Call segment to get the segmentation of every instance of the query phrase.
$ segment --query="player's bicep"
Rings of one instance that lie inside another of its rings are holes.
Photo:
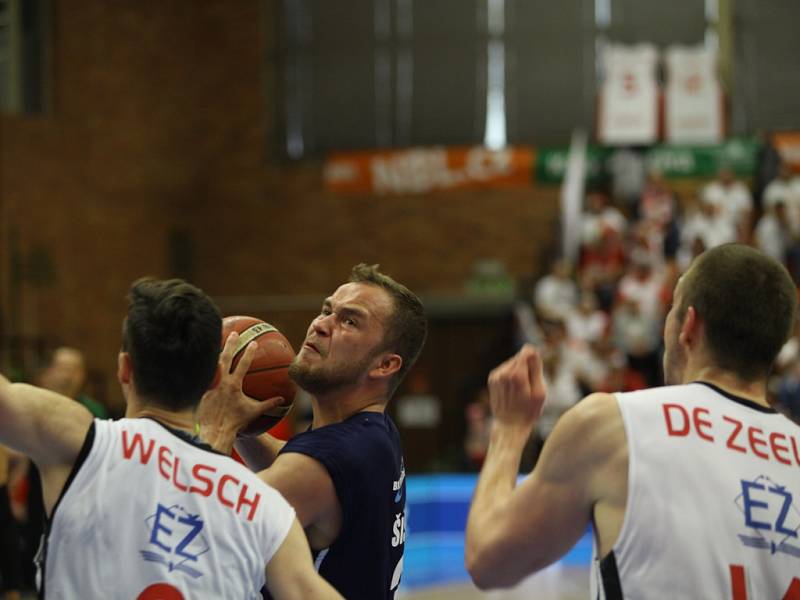
[[[311,599],[320,600],[337,599],[342,598],[326,581],[322,579],[314,569],[310,550],[300,523],[295,519],[285,539],[266,566],[266,583],[271,595],[282,600],[304,600]]]
[[[0,441],[14,449],[29,456],[40,466],[63,465],[71,465],[79,453],[92,420],[92,416],[87,409],[75,401],[50,391],[25,384],[11,383],[4,379],[0,383]]]
[[[340,511],[339,503],[334,484],[325,467],[318,461],[306,455],[293,452],[280,454],[270,468],[260,472],[259,476],[268,484],[277,489],[296,511],[298,519],[305,529],[322,518]]]

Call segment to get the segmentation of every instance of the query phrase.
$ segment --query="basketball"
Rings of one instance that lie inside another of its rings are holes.
[[[231,366],[231,372],[235,368],[248,344],[255,341],[258,347],[250,367],[243,380],[243,391],[247,396],[260,401],[279,396],[284,398],[285,403],[254,419],[241,431],[239,435],[254,436],[265,432],[277,424],[291,409],[297,388],[288,375],[288,368],[295,356],[292,346],[280,331],[272,325],[260,319],[246,316],[230,316],[223,319],[222,342],[223,346],[230,332],[235,331],[240,335]]]

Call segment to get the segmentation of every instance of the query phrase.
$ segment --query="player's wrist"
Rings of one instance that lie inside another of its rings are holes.
[[[514,445],[524,445],[530,437],[534,428],[536,421],[507,420],[495,419],[492,424],[491,435],[491,442],[496,443],[500,441]]]
[[[200,435],[204,441],[210,445],[216,451],[229,455],[231,454],[237,434],[236,430],[225,424],[219,424],[215,425],[203,424],[200,429]]]

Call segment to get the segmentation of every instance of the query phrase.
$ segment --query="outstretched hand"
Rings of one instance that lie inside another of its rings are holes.
[[[248,344],[234,369],[230,369],[239,348],[239,333],[230,332],[219,358],[220,374],[218,384],[209,389],[203,397],[197,412],[197,421],[200,426],[201,437],[219,452],[230,453],[237,433],[254,419],[285,402],[281,396],[261,401],[252,398],[244,394],[242,388],[244,378],[248,371],[255,355],[258,345],[254,341]]]
[[[546,384],[543,373],[541,356],[536,348],[526,343],[518,353],[494,369],[489,375],[488,382],[491,408],[495,421],[499,424],[532,429],[541,414],[546,395]]]

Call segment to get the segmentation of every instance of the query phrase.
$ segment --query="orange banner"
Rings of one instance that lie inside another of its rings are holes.
[[[772,133],[772,143],[775,148],[783,160],[789,164],[794,172],[800,173],[800,131],[783,131]]]
[[[496,151],[481,147],[426,147],[401,150],[345,153],[334,153],[326,160],[324,168],[324,185],[327,190],[348,193],[405,194],[418,194],[438,190],[461,189],[488,187],[518,187],[531,185],[535,162],[535,151],[528,147],[511,147]]]

